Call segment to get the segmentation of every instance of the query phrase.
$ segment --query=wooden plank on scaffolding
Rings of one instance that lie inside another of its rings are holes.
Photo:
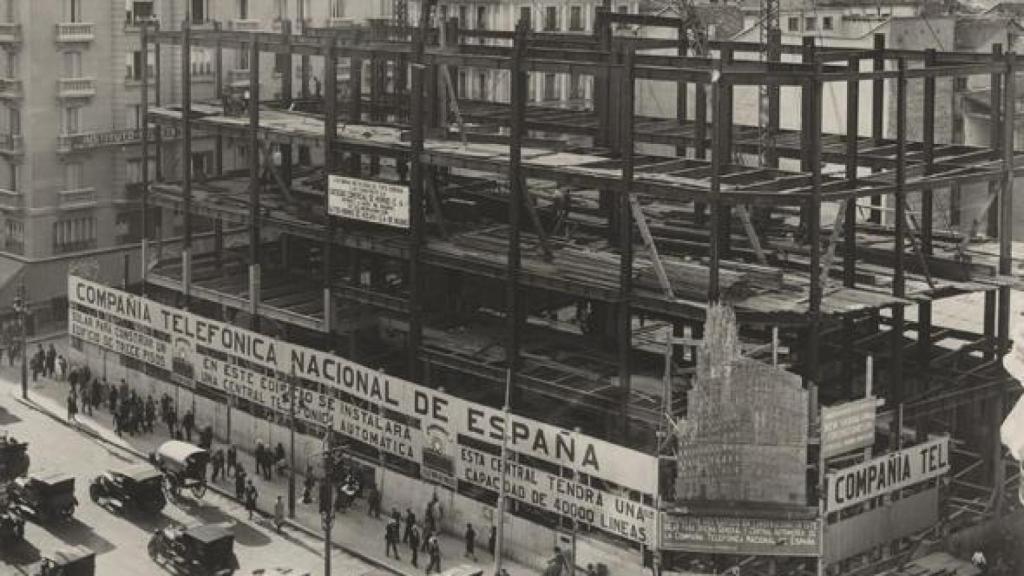
[[[741,205],[733,206],[741,221],[751,246],[754,251],[759,264],[765,265],[769,264],[749,214],[745,206]]]
[[[630,195],[630,204],[634,219],[640,231],[642,239],[650,254],[651,260],[660,285],[667,298],[674,298],[672,287],[658,253],[657,248],[638,200],[636,196]]]

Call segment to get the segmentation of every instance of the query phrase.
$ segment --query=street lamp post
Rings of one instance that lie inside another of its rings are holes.
[[[320,496],[320,504],[321,524],[325,534],[324,543],[324,576],[331,576],[331,557],[332,545],[331,536],[334,519],[333,489],[335,452],[344,450],[345,445],[334,447],[333,442],[333,429],[328,427],[325,436],[322,462],[324,467],[324,478],[321,485]]]
[[[28,399],[27,333],[27,306],[26,293],[24,281],[24,276],[22,276],[16,295],[14,302],[14,309],[18,316],[20,330],[21,350],[21,391],[23,399]]]
[[[293,365],[289,380],[289,429],[290,437],[289,460],[288,497],[289,517],[294,519],[295,515],[296,500],[295,469],[295,424],[296,410],[295,406],[296,402],[296,377]]]

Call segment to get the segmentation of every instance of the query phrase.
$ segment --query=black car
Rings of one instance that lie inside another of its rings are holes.
[[[112,469],[92,480],[89,490],[90,498],[96,503],[119,512],[132,510],[150,514],[158,514],[166,504],[166,499],[162,490],[162,473],[151,465],[145,464],[137,464],[118,469]]]
[[[190,576],[228,576],[238,569],[238,562],[233,550],[234,536],[221,525],[203,525],[190,528],[179,527],[159,529],[154,532],[148,545],[148,553],[155,562],[172,569],[173,573]]]
[[[71,546],[56,550],[51,556],[43,559],[37,576],[93,576],[95,572],[95,555],[93,551],[82,546]]]
[[[53,473],[39,476],[33,475],[26,479],[19,479],[11,485],[13,500],[24,513],[43,523],[70,520],[78,503],[74,495],[75,477],[62,473]]]

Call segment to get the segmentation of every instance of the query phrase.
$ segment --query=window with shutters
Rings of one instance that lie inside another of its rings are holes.
[[[63,165],[64,179],[64,190],[77,190],[83,188],[83,166],[81,162],[68,162]]]
[[[556,6],[549,6],[545,8],[544,27],[544,31],[559,31],[558,12],[559,8]]]
[[[92,215],[62,219],[53,224],[53,244],[55,253],[65,253],[89,249],[96,246],[96,232],[95,219]]]
[[[5,226],[4,246],[6,250],[17,252],[21,253],[24,249],[24,223],[18,220],[6,219]]]
[[[4,52],[5,57],[4,60],[4,72],[6,78],[18,78],[18,56],[16,51],[6,50]]]
[[[249,4],[248,0],[237,0],[238,10],[238,19],[245,20],[249,18]]]
[[[583,31],[584,29],[582,13],[582,6],[570,6],[569,31]]]
[[[548,73],[544,75],[543,92],[543,99],[546,101],[553,101],[559,99],[558,90],[558,77],[552,73]]]
[[[486,100],[488,98],[487,89],[487,72],[479,72],[477,78],[477,97],[482,100]]]
[[[213,57],[210,50],[203,48],[197,48],[195,47],[191,49],[191,75],[194,77],[206,77],[214,75],[214,68]],[[151,51],[150,56],[153,55]]]
[[[486,6],[478,6],[477,9],[476,28],[479,30],[487,30],[487,17],[488,15]]]
[[[330,0],[330,14],[331,18],[342,18],[345,16],[344,11],[344,0]]]
[[[20,136],[22,133],[22,126],[20,109],[14,106],[7,107],[7,126],[6,126],[8,133],[14,136]]]
[[[62,134],[69,135],[78,134],[80,130],[79,120],[80,108],[76,106],[66,106],[62,112]]]
[[[191,0],[191,4],[190,6],[191,10],[190,19],[193,24],[204,24],[208,18],[207,7],[208,9],[208,0]]]
[[[82,22],[83,20],[82,9],[84,0],[65,0],[64,7],[64,22]]]
[[[144,182],[143,167],[143,163],[141,158],[135,158],[126,160],[126,182],[129,184],[138,184]],[[149,165],[150,168],[149,173],[152,177],[155,173],[156,163],[155,158],[149,158]]]
[[[62,78],[78,78],[82,77],[81,60],[81,52],[77,51],[65,51],[62,56],[63,66]]]
[[[520,21],[525,21],[527,29],[532,29],[532,8],[529,6],[523,6],[520,10]]]

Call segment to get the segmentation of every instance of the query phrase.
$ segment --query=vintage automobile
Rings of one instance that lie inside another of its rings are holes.
[[[95,553],[91,550],[82,546],[71,546],[56,550],[51,557],[47,557],[42,560],[37,576],[93,576],[95,572]]]
[[[28,443],[20,442],[2,432],[0,435],[0,483],[5,483],[13,480],[17,477],[23,476],[27,474],[30,464],[30,459],[27,453]]]
[[[206,481],[206,468],[210,458],[209,452],[190,443],[176,440],[169,440],[160,445],[155,453],[150,454],[153,463],[163,474],[163,486],[166,493],[175,498],[179,497],[182,489],[189,489],[195,498],[202,498],[205,494],[207,488]]]
[[[23,511],[25,516],[30,516],[43,523],[70,520],[78,503],[74,495],[74,488],[75,480],[73,476],[62,473],[53,473],[40,476],[33,475],[26,479],[19,479],[11,485],[13,502]]]
[[[203,525],[191,528],[173,527],[155,530],[148,545],[148,553],[155,562],[165,566],[169,565],[175,573],[190,576],[225,576],[233,574],[238,568],[238,563],[233,550],[234,536],[221,525]]]
[[[163,476],[160,471],[148,464],[136,464],[117,469],[112,469],[94,478],[89,486],[89,494],[93,502],[118,512],[137,511],[149,514],[158,514],[166,504],[166,499],[162,491]]]
[[[17,540],[22,540],[24,537],[24,527],[25,521],[15,505],[2,502],[4,497],[0,497],[0,545],[4,545]]]

